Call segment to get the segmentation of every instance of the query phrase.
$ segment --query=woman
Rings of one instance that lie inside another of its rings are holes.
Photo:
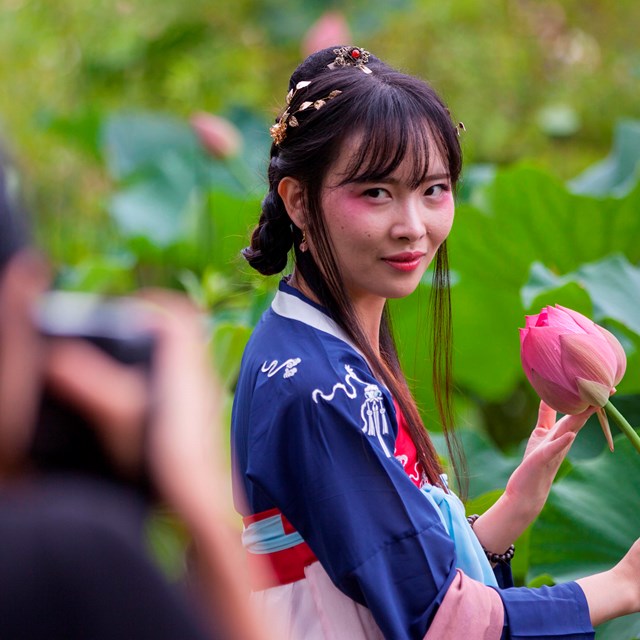
[[[309,56],[292,74],[286,108],[273,127],[268,193],[263,202],[261,219],[243,256],[265,276],[283,271],[292,247],[296,263],[251,337],[244,356],[233,412],[233,442],[237,505],[245,517],[243,540],[250,561],[268,556],[274,569],[272,578],[255,584],[255,601],[283,613],[293,638],[592,638],[592,625],[640,608],[638,581],[632,575],[640,566],[637,548],[611,571],[576,582],[538,589],[510,588],[510,545],[542,509],[556,471],[589,412],[555,422],[555,413],[543,405],[523,460],[498,503],[469,526],[460,502],[448,489],[438,458],[401,372],[386,313],[386,300],[411,294],[433,261],[435,381],[441,421],[450,427],[448,277],[445,241],[454,216],[453,194],[462,165],[457,129],[440,99],[427,84],[395,71],[360,48],[337,46]]]

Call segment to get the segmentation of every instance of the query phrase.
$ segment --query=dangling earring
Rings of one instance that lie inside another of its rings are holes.
[[[302,237],[301,242],[300,240],[299,250],[304,253],[308,250],[308,246],[306,238],[306,228],[303,228]]]

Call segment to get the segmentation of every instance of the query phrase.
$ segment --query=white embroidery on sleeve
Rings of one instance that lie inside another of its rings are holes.
[[[301,363],[301,358],[290,358],[278,366],[278,361],[274,360],[270,363],[264,362],[261,369],[262,372],[267,374],[268,377],[272,377],[282,369],[284,368],[283,378],[288,378],[293,376],[298,372],[297,365]]]
[[[312,393],[312,400],[318,404],[318,397],[330,403],[335,397],[336,391],[343,390],[348,398],[355,399],[357,395],[357,390],[352,381],[356,381],[363,386],[364,399],[362,403],[360,413],[363,423],[362,431],[369,436],[376,437],[387,457],[393,457],[382,436],[389,434],[389,428],[386,416],[386,410],[384,406],[383,395],[380,389],[377,385],[360,380],[349,365],[345,365],[346,374],[344,381],[334,384],[330,393],[324,393],[319,389],[315,389]]]
[[[350,380],[355,380],[361,384],[366,386],[366,383],[358,378],[349,365],[345,365],[345,369],[348,373],[345,377],[344,383],[337,383],[333,386],[332,391],[328,394],[323,393],[320,389],[315,389],[312,393],[312,398],[314,402],[318,403],[318,396],[327,401],[333,401],[335,394],[339,389],[343,390],[349,399],[354,399],[358,392]],[[348,390],[346,385],[350,388]]]

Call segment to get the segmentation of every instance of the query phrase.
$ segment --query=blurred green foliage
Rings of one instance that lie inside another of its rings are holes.
[[[0,117],[4,134],[18,149],[38,224],[38,237],[58,266],[58,285],[73,289],[123,294],[142,284],[183,288],[209,312],[213,351],[230,404],[244,343],[271,296],[278,278],[258,278],[238,256],[258,215],[268,148],[268,122],[283,105],[289,73],[299,61],[301,35],[325,10],[339,8],[348,18],[355,42],[402,69],[429,79],[468,129],[463,139],[467,161],[450,241],[454,308],[456,411],[471,471],[469,509],[481,512],[496,500],[522,455],[523,442],[535,420],[537,400],[521,372],[517,328],[543,305],[560,303],[585,313],[615,332],[627,351],[629,368],[613,401],[636,427],[640,424],[640,328],[637,310],[640,297],[640,184],[640,104],[637,99],[640,54],[634,26],[640,22],[639,2],[516,0],[499,2],[411,0],[352,2],[347,8],[326,1],[242,0],[234,3],[103,0],[0,0]],[[637,491],[616,481],[622,468],[628,481],[637,475],[640,461],[621,436],[614,454],[607,453],[597,424],[589,424],[577,440],[539,520],[520,539],[514,569],[518,583],[541,584],[571,578],[614,562],[636,535],[635,516],[627,518],[626,504],[637,504]],[[426,277],[417,294],[391,305],[403,363],[439,450],[443,450],[430,388],[427,307],[430,285]],[[223,161],[208,156],[189,125],[190,114],[201,110],[227,115],[245,137],[242,155]],[[153,530],[152,543],[173,573],[180,547],[165,536],[172,524],[163,521]],[[635,617],[602,628],[598,638],[637,638]]]
[[[607,152],[615,121],[640,116],[637,87],[640,76],[640,52],[632,25],[640,23],[640,5],[633,0],[610,3],[605,0],[505,0],[489,3],[473,0],[444,3],[433,0],[355,1],[346,4],[323,0],[301,3],[290,0],[243,0],[232,3],[191,0],[179,3],[162,0],[87,1],[2,0],[0,27],[0,120],[24,159],[39,214],[49,222],[41,236],[56,258],[78,260],[104,245],[105,199],[111,185],[99,158],[99,126],[106,113],[123,109],[151,109],[184,118],[197,109],[229,114],[237,107],[257,112],[267,119],[282,106],[288,75],[300,59],[300,37],[325,10],[338,9],[346,13],[355,41],[397,66],[426,78],[444,95],[454,114],[468,125],[465,148],[468,161],[508,163],[525,156],[563,178],[571,178]],[[65,234],[70,223],[77,233]]]

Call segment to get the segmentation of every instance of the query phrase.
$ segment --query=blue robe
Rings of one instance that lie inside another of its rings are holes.
[[[362,354],[322,308],[282,281],[271,308],[265,312],[246,348],[236,391],[232,419],[232,445],[236,506],[245,516],[277,507],[307,542],[338,589],[357,602],[369,608],[385,637],[397,640],[423,637],[456,574],[456,548],[442,521],[441,515],[409,478],[393,455],[397,426],[392,398],[386,388],[376,379]],[[557,638],[581,640],[594,637],[584,593],[575,582],[550,587],[497,589],[505,607],[504,638]]]

